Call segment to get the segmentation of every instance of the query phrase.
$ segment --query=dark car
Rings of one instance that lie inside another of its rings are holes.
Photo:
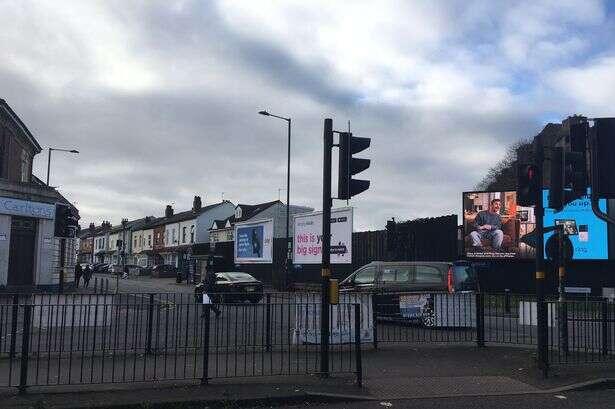
[[[166,264],[160,264],[162,265],[157,265],[153,267],[151,275],[153,276],[151,277],[160,277],[158,278],[167,277],[176,277],[177,273],[177,269],[175,266]]]
[[[436,298],[441,300],[447,293],[453,302],[459,302],[460,296],[455,296],[454,293],[465,293],[478,291],[478,281],[475,271],[469,261],[443,262],[415,261],[411,262],[400,261],[396,262],[372,262],[360,268],[340,283],[341,292],[365,292],[373,294],[374,306],[377,316],[381,318],[392,319],[417,320],[422,322],[426,325],[433,325],[433,303]]]
[[[248,301],[252,303],[258,303],[263,297],[263,283],[253,277],[249,274],[241,272],[222,272],[216,274],[216,286],[215,290],[211,292],[210,296],[213,302],[218,303],[242,303]],[[202,301],[201,295],[203,291],[203,283],[198,283],[195,289],[195,294],[198,302]]]
[[[97,264],[93,264],[91,267],[93,273],[108,273],[109,271],[109,264],[107,263],[95,263]]]

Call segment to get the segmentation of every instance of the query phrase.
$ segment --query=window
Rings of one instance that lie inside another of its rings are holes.
[[[148,246],[151,247],[151,236],[152,238],[151,234],[149,235],[148,236]]]
[[[194,230],[195,226],[193,225],[191,225],[190,230],[190,243],[194,243]]]
[[[367,267],[356,274],[353,280],[355,284],[373,284],[375,280],[376,275],[376,271],[375,267]]]
[[[29,155],[26,150],[22,149],[21,156],[21,176],[20,181],[23,182],[29,182],[30,180],[30,159]]]
[[[410,273],[410,267],[397,267],[393,268],[384,268],[382,275],[382,282],[402,283],[406,283],[410,281],[411,274]]]
[[[186,243],[186,231],[187,227],[184,226],[182,229],[182,243]]]
[[[237,207],[235,213],[235,218],[237,219],[241,219],[242,215],[242,211],[240,207]]]
[[[415,282],[420,283],[438,283],[442,282],[443,277],[441,272],[437,268],[429,266],[419,265],[416,268]]]
[[[176,230],[174,227],[172,230],[172,244],[175,244],[176,242]]]
[[[137,239],[135,236],[134,243],[134,247],[137,248]]]

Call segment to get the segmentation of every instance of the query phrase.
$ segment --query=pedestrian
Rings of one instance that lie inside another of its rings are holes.
[[[209,262],[207,267],[205,278],[203,282],[203,300],[207,296],[209,300],[209,303],[204,302],[203,307],[203,312],[202,316],[204,316],[206,309],[205,304],[209,304],[209,307],[214,311],[217,317],[219,317],[221,313],[220,309],[213,303],[213,294],[216,289],[216,275],[213,269],[209,269]]]
[[[90,279],[91,279],[92,273],[92,271],[89,265],[87,265],[83,273],[84,283],[84,287],[87,288],[88,288]]]
[[[76,284],[76,288],[78,288],[83,272],[81,265],[78,262],[75,266],[74,275],[74,279]]]

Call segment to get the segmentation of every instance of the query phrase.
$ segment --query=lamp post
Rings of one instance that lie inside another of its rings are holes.
[[[47,180],[47,186],[49,186],[50,176],[50,172],[51,152],[53,151],[57,151],[66,152],[70,153],[77,154],[80,152],[74,149],[70,150],[66,149],[54,148],[49,147],[48,150],[49,150],[48,155],[48,159]]]
[[[270,116],[286,121],[288,125],[288,143],[287,166],[287,185],[286,189],[287,193],[286,204],[286,229],[287,249],[286,268],[284,280],[286,285],[290,284],[289,283],[289,266],[291,262],[292,250],[292,242],[290,236],[289,220],[290,212],[290,164],[291,142],[291,119],[289,116],[288,118],[272,114],[267,111],[259,111],[259,114],[266,116]]]

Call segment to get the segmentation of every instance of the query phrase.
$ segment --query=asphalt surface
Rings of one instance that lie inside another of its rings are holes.
[[[306,402],[299,404],[295,404],[279,407],[290,409],[320,408],[343,409],[375,409],[398,408],[427,409],[461,409],[465,408],[480,409],[516,409],[520,408],[525,409],[539,408],[543,409],[590,408],[615,408],[615,390],[597,390],[591,391],[570,392],[553,394],[535,394],[516,396],[476,397],[435,398],[388,400],[358,401],[334,403],[314,403]]]

